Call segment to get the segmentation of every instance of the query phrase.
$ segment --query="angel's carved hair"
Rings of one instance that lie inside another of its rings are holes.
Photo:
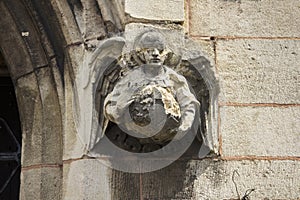
[[[134,45],[134,48],[137,49],[155,48],[161,50],[165,49],[166,43],[164,38],[162,34],[156,31],[151,30],[143,33],[139,36],[138,37]]]

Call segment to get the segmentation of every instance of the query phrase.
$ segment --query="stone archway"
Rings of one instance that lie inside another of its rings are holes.
[[[34,3],[25,2],[21,1],[0,1],[0,8],[1,17],[0,22],[0,48],[8,67],[15,88],[19,110],[22,130],[22,139],[23,143],[22,152],[21,186],[20,199],[57,199],[61,196],[62,174],[62,116],[61,112],[62,106],[62,80],[57,66],[59,65],[59,52],[55,51],[45,32],[46,27],[40,19],[34,7]],[[47,10],[47,4],[39,4]],[[52,37],[58,36],[53,34]]]

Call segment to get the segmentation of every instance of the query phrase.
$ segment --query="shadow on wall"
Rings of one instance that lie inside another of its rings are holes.
[[[196,138],[194,142],[191,146],[181,158],[174,162],[170,165],[162,169],[152,172],[145,173],[141,174],[127,173],[119,171],[113,170],[111,183],[112,192],[111,190],[112,199],[118,200],[119,199],[138,199],[151,200],[155,199],[159,200],[164,199],[191,199],[193,196],[194,186],[194,182],[199,175],[199,171],[198,167],[201,162],[201,171],[205,171],[210,164],[210,162],[205,162],[205,160],[195,160],[190,158],[191,154],[195,151],[195,148],[199,142]],[[198,161],[196,166],[194,161]]]

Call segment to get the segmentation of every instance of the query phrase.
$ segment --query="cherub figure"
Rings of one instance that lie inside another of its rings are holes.
[[[131,59],[129,64],[131,69],[117,82],[112,91],[106,97],[104,103],[104,114],[106,118],[118,125],[127,132],[132,132],[138,137],[152,137],[153,141],[160,143],[172,140],[173,138],[178,140],[191,130],[196,119],[200,104],[191,91],[185,78],[164,64],[167,53],[164,39],[160,33],[151,31],[141,35],[135,46],[135,59]]]

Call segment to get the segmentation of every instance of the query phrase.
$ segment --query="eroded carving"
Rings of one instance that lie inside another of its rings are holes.
[[[143,135],[149,137],[153,136],[153,141],[162,144],[172,139],[176,135],[175,139],[180,138],[190,130],[194,122],[195,116],[199,109],[199,103],[190,90],[186,79],[181,75],[163,64],[167,55],[164,41],[162,36],[156,32],[147,32],[142,35],[135,48],[135,52],[132,52],[130,56],[134,59],[129,59],[130,67],[134,69],[128,70],[126,75],[116,84],[113,91],[106,97],[104,105],[105,115],[109,120],[119,125],[129,134],[133,132],[136,136]],[[129,62],[124,58],[125,63]]]
[[[124,4],[124,0],[67,0],[73,14],[78,27],[84,39],[85,40],[89,40],[98,38],[99,39],[110,37],[124,30],[125,20]]]
[[[104,40],[92,54],[84,56],[85,64],[77,79],[77,86],[78,98],[74,100],[77,111],[77,123],[78,131],[86,147],[86,151],[88,155],[96,157],[104,152],[99,153],[105,136],[115,144],[125,150],[138,153],[142,152],[146,153],[155,151],[163,147],[172,141],[180,141],[185,135],[196,134],[207,151],[213,149],[212,136],[212,128],[208,121],[213,117],[214,111],[211,106],[214,102],[214,86],[210,79],[211,74],[206,73],[209,62],[202,55],[192,59],[185,60],[170,50],[162,34],[154,30],[149,30],[136,37],[132,50],[122,52],[126,42],[122,36]]]

